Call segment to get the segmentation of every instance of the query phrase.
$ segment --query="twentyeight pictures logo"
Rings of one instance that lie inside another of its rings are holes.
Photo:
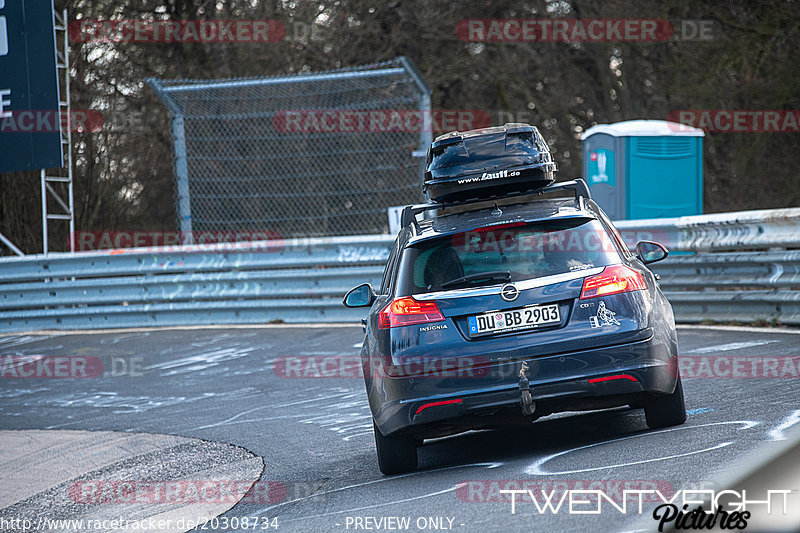
[[[534,494],[528,501],[532,503],[537,502],[543,497],[548,502],[540,507],[556,511],[555,503],[573,491],[598,491],[608,496],[610,500],[618,504],[626,498],[630,501],[638,501],[639,492],[634,491],[642,491],[642,502],[658,502],[656,491],[670,497],[676,492],[672,484],[665,480],[619,480],[615,479],[595,480],[503,480],[493,479],[491,480],[468,480],[459,484],[455,492],[460,501],[471,503],[510,503],[519,494],[523,494],[527,497]],[[516,503],[522,503],[525,498],[517,498]]]

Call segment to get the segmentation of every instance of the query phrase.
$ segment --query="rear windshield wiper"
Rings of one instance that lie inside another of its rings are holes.
[[[511,282],[511,273],[508,271],[491,271],[489,272],[478,273],[464,276],[447,281],[441,284],[441,288],[448,288],[460,285],[481,282],[489,282],[498,281]]]

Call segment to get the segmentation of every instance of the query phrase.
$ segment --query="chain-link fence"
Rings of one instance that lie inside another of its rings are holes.
[[[401,57],[389,62],[327,72],[251,79],[213,80],[147,80],[172,113],[179,218],[182,232],[264,232],[285,237],[384,233],[388,228],[387,207],[420,201],[422,156],[430,141],[430,90],[410,60]]]

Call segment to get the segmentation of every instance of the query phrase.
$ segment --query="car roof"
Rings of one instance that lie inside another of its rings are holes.
[[[408,244],[412,244],[432,238],[462,232],[493,225],[498,225],[521,222],[529,222],[573,218],[581,218],[592,219],[597,218],[590,201],[587,205],[574,199],[555,199],[551,200],[537,200],[530,202],[499,206],[500,214],[495,211],[499,208],[494,206],[481,209],[461,212],[448,212],[448,207],[435,216],[427,218],[417,222]]]

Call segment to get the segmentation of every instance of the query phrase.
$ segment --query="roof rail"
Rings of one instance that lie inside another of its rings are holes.
[[[580,202],[582,198],[585,199],[591,199],[591,193],[585,181],[578,177],[577,179],[568,181],[554,183],[534,192],[528,192],[505,196],[496,200],[518,196],[524,196],[534,194],[540,195],[546,193],[565,191],[572,191],[576,200]],[[495,200],[494,198],[479,198],[460,202],[444,204],[438,203],[415,204],[404,207],[401,216],[401,227],[405,227],[408,225],[416,222],[416,215],[427,210],[479,203]]]

